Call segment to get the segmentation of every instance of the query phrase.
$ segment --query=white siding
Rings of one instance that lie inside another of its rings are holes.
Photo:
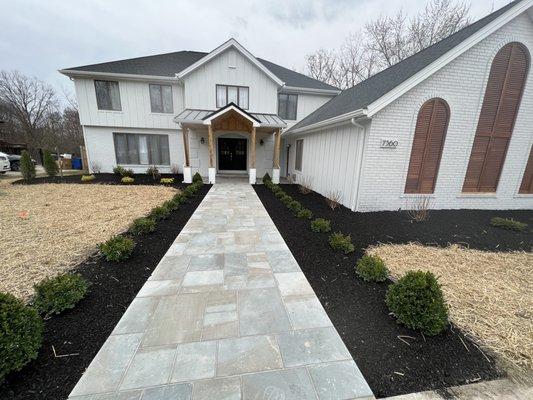
[[[330,100],[333,96],[316,95],[306,94],[298,94],[297,115],[297,120],[293,121],[287,121],[287,129],[289,128],[314,111]]]

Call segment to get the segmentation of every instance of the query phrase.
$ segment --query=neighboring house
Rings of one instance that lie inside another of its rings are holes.
[[[74,80],[90,169],[109,173],[117,164],[143,173],[150,165],[155,165],[164,173],[176,168],[183,172],[185,182],[190,182],[192,174],[198,171],[214,184],[216,173],[230,173],[248,175],[253,183],[268,171],[277,181],[287,153],[282,151],[281,130],[292,126],[340,92],[337,88],[254,56],[233,38],[209,53],[184,51],[64,69],[60,71]]]
[[[396,210],[415,206],[428,198],[432,209],[533,209],[533,78],[531,72],[531,56],[533,49],[533,0],[522,0],[513,2],[434,45],[343,92],[293,126],[282,136],[290,146],[289,171],[296,181],[311,180],[313,189],[322,194],[339,193],[343,205],[355,211]]]

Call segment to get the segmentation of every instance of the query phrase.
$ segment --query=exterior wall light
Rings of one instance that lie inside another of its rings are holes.
[[[262,139],[260,139],[260,142],[259,142],[262,147],[264,144],[264,140]]]
[[[205,138],[203,137],[201,137],[200,142],[201,144],[205,144]]]

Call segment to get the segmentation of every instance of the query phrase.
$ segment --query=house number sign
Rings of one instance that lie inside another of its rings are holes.
[[[380,147],[386,149],[395,149],[397,148],[399,143],[398,140],[388,139],[383,139],[382,138]]]

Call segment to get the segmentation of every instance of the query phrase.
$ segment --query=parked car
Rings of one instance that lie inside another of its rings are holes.
[[[0,173],[3,174],[10,170],[10,162],[7,154],[0,152]]]
[[[20,163],[21,155],[7,155],[8,159],[9,159],[10,167],[11,171],[19,171],[20,167]],[[33,164],[36,165],[37,163],[35,159],[32,159]]]

